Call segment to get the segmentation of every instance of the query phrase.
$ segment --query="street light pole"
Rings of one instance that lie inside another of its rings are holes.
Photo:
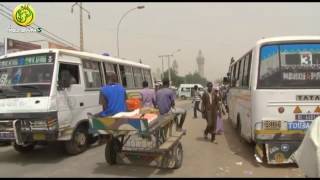
[[[117,30],[117,56],[118,58],[120,54],[119,51],[119,30],[120,24],[126,15],[130,13],[132,11],[138,9],[142,9],[146,7],[144,6],[137,6],[137,7],[130,9],[124,14],[122,16],[119,22],[118,21]]]
[[[80,18],[80,51],[83,51],[84,49],[83,33],[83,12],[82,12],[83,10],[87,12],[88,16],[88,19],[92,18],[90,16],[90,12],[84,8],[82,6],[82,2],[79,3],[74,3],[71,8],[71,13],[73,13],[73,7],[76,5],[78,5],[80,9],[80,16],[79,14]]]

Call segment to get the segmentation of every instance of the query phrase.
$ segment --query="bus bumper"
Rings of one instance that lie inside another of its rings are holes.
[[[293,157],[292,159],[292,154],[297,150],[301,143],[303,139],[304,135],[304,131],[299,131],[277,130],[256,130],[255,135],[255,140],[256,144],[255,149],[255,154],[256,158],[261,160],[265,159],[268,164],[284,164],[295,163]]]
[[[27,143],[39,141],[55,141],[58,137],[58,129],[56,128],[43,127],[39,128],[39,127],[35,128],[29,125],[30,126],[24,126],[24,125],[26,121],[20,120],[10,120],[5,121],[0,121],[0,128],[1,126],[0,133],[0,140],[7,141],[14,141],[18,144],[21,145]]]

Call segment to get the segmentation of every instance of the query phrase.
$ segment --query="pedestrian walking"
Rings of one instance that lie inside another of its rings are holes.
[[[202,115],[207,121],[207,125],[205,131],[204,130],[204,135],[205,139],[207,139],[207,135],[210,134],[211,134],[211,142],[217,143],[215,140],[216,128],[216,124],[218,108],[218,101],[216,93],[213,92],[213,84],[210,82],[208,82],[207,85],[207,91],[205,91],[202,97],[202,101],[201,110],[203,114]]]
[[[223,133],[224,131],[223,125],[223,121],[222,114],[225,115],[225,112],[223,108],[222,98],[222,94],[219,88],[218,87],[215,91],[216,95],[217,95],[218,105],[217,118],[216,131],[215,131],[217,135],[219,135]]]
[[[194,108],[194,117],[192,118],[197,118],[197,111],[200,111],[201,112],[200,108],[199,110],[199,105],[201,100],[201,96],[197,85],[195,85],[193,89],[194,89],[193,101],[194,103],[193,110]]]

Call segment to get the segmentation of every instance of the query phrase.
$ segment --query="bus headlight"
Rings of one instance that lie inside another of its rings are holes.
[[[47,119],[43,119],[30,121],[30,125],[31,129],[46,130],[50,130],[57,129],[58,127],[58,123],[56,118],[52,118],[50,117]]]

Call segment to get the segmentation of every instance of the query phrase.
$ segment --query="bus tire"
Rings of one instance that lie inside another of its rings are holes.
[[[183,100],[186,100],[187,99],[186,96],[182,95],[184,96],[181,96],[182,101]]]
[[[87,129],[83,126],[79,126],[75,131],[73,134],[72,139],[69,141],[65,142],[65,148],[66,152],[70,155],[76,155],[83,152],[87,150],[88,146],[88,133]]]
[[[21,145],[16,144],[16,142],[14,142],[14,146],[13,144],[15,150],[20,153],[25,153],[29,152],[33,150],[35,146],[35,144],[31,144]]]

